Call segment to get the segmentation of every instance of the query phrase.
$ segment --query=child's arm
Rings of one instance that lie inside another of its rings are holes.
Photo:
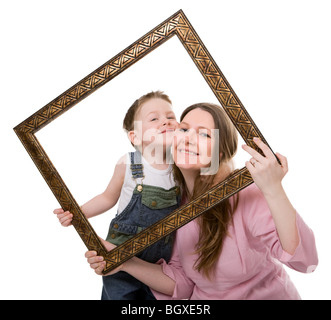
[[[105,212],[113,207],[117,202],[119,198],[124,180],[126,167],[125,161],[121,158],[115,167],[113,175],[105,191],[84,204],[81,208],[86,217],[90,218]]]
[[[126,167],[126,164],[124,160],[126,156],[123,156],[118,162],[115,167],[113,175],[105,191],[90,200],[81,207],[82,212],[84,213],[87,218],[90,218],[105,212],[113,207],[117,202],[119,198],[124,180]],[[64,212],[64,209],[56,209],[53,211],[55,215],[56,214],[62,226],[67,226],[71,225],[73,215],[68,211]]]

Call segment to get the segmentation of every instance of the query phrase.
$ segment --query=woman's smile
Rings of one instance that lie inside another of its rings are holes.
[[[177,150],[181,153],[183,153],[191,155],[197,156],[200,154],[198,153],[197,153],[188,149],[184,149],[182,148]]]

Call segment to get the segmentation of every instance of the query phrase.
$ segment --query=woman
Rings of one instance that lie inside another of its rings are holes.
[[[171,259],[168,264],[162,260],[155,265],[134,257],[110,273],[115,273],[121,270],[130,274],[150,287],[157,299],[300,299],[299,294],[289,278],[280,262],[295,270],[302,272],[313,272],[318,262],[314,236],[312,232],[303,221],[289,201],[283,188],[281,182],[288,169],[287,161],[285,157],[277,153],[280,165],[271,151],[259,138],[253,140],[263,152],[264,156],[247,146],[242,147],[253,157],[245,164],[253,178],[255,183],[241,191],[235,196],[223,202],[188,224],[177,230],[175,243]],[[203,103],[194,105],[186,109],[182,115],[180,126],[174,140],[173,155],[176,166],[174,170],[175,176],[182,189],[183,198],[189,201],[229,175],[232,170],[232,159],[237,149],[237,136],[234,128],[221,108],[215,105]],[[91,251],[85,254],[91,267],[100,275],[105,265],[102,257],[98,257],[95,252]],[[219,168],[217,172],[208,173],[212,156],[219,156]],[[105,245],[109,250],[114,247],[105,241]],[[219,134],[213,139],[217,129]]]

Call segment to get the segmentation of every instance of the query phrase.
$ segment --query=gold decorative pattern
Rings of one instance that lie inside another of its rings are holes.
[[[109,252],[105,258],[106,266],[104,273],[106,273],[114,268],[152,244],[196,218],[210,208],[221,202],[223,200],[228,198],[249,185],[253,182],[250,174],[246,168],[244,168],[235,172],[235,173],[200,196],[193,201],[179,208],[158,222],[134,236],[131,239],[115,249]]]
[[[115,249],[107,252],[87,219],[37,139],[35,133],[109,81],[141,59],[173,36],[177,36],[234,124],[246,143],[252,147],[256,148],[252,141],[252,137],[259,137],[267,143],[244,107],[184,14],[181,9],[169,18],[90,74],[14,128],[16,133],[63,209],[73,213],[73,225],[88,249],[96,251],[105,258],[107,264],[104,273],[108,272],[144,249],[197,217],[214,205],[238,192],[253,182],[249,172],[244,168],[234,173],[228,178],[193,201],[176,210],[160,221],[144,230]]]

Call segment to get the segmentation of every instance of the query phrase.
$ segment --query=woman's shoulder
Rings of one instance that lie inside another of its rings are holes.
[[[239,192],[239,199],[245,199],[245,200],[258,198],[262,196],[263,196],[260,190],[255,183],[253,183],[248,186],[240,191]]]
[[[238,203],[237,210],[245,212],[246,217],[250,211],[253,214],[262,210],[268,209],[268,206],[266,201],[262,193],[255,183],[252,183],[252,184],[242,190],[238,193],[239,197]]]

